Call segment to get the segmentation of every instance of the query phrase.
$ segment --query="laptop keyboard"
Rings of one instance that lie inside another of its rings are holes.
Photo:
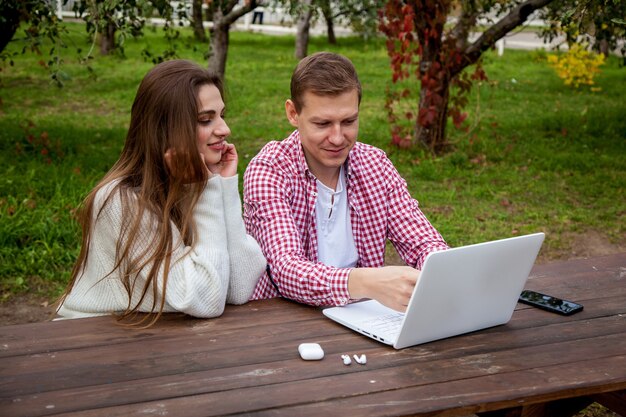
[[[391,313],[387,315],[381,316],[371,321],[369,324],[372,330],[378,333],[385,334],[395,334],[399,332],[402,321],[405,315],[401,313]]]

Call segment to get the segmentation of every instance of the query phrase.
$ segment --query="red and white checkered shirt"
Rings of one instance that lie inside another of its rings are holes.
[[[319,263],[315,208],[317,193],[316,179],[307,166],[300,140],[299,132],[295,131],[286,140],[269,142],[249,164],[244,175],[244,219],[247,230],[259,243],[267,259],[271,277],[266,272],[256,287],[251,299],[260,299],[281,296],[303,303],[314,305],[343,305],[349,302],[348,279],[351,268],[337,268]],[[385,245],[388,238],[406,263],[419,269],[430,252],[447,249],[447,244],[418,208],[418,202],[410,196],[405,182],[382,150],[366,144],[356,142],[347,159],[345,173],[351,224],[359,258],[357,267],[380,267],[384,265]]]

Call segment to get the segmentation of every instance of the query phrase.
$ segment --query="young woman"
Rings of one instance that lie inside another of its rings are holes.
[[[130,126],[120,158],[84,201],[79,217],[83,232],[82,248],[67,289],[61,300],[58,314],[66,319],[114,313],[121,320],[150,325],[164,312],[181,312],[198,317],[214,317],[222,314],[225,303],[242,304],[248,301],[266,263],[257,242],[246,233],[241,214],[241,204],[238,190],[237,153],[234,145],[227,142],[230,130],[224,119],[224,108],[221,79],[190,61],[174,60],[156,65],[141,82],[132,107]],[[152,315],[136,315],[141,312],[156,313]]]

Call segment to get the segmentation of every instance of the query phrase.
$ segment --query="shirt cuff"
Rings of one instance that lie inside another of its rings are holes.
[[[415,268],[421,271],[423,269],[423,265],[425,261],[428,254],[432,253],[449,249],[449,247],[444,243],[440,243],[442,244],[435,244],[429,247],[427,250],[425,255],[418,258]]]
[[[352,300],[349,293],[348,289],[348,285],[349,275],[353,268],[337,268],[335,272],[331,278],[330,283],[331,292],[333,301],[335,305],[342,306],[348,304]]]

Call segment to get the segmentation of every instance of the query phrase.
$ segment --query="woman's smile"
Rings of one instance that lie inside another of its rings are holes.
[[[224,149],[225,145],[225,141],[224,140],[220,140],[220,141],[208,144],[207,145],[209,148],[217,152],[219,151],[220,152]]]

